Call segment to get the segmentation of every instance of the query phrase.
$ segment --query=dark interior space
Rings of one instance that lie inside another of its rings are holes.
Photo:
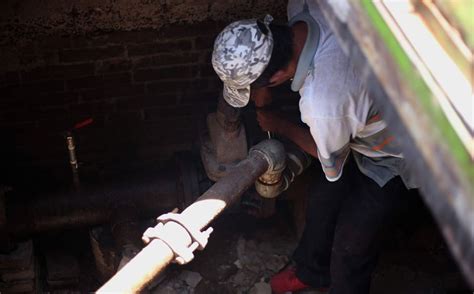
[[[93,0],[76,2],[21,0],[0,3],[0,275],[0,293],[81,293],[95,291],[144,245],[141,238],[146,228],[156,224],[155,217],[177,208],[181,211],[207,190],[215,182],[207,176],[199,155],[208,114],[216,111],[223,84],[214,72],[210,60],[215,36],[231,21],[271,14],[279,22],[286,22],[286,1],[243,0],[227,1],[99,1]],[[146,288],[145,293],[269,293],[269,278],[285,266],[303,230],[309,183],[321,166],[316,161],[276,200],[261,199],[253,187],[212,224],[214,230],[205,249],[197,252],[194,260],[184,266],[173,264]],[[370,293],[457,294],[471,293],[431,213],[418,194],[414,193],[417,202],[384,237],[382,250]],[[291,91],[289,82],[273,89],[276,109],[284,110],[292,120],[299,123],[298,94]],[[258,127],[254,106],[250,105],[241,113],[249,148],[268,136]],[[73,137],[78,169],[71,169],[67,137]]]

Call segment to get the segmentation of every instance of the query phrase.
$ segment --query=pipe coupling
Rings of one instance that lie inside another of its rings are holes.
[[[256,152],[261,154],[265,158],[268,163],[268,168],[266,172],[260,176],[255,184],[256,191],[263,197],[268,198],[274,198],[279,194],[278,191],[281,191],[283,183],[282,174],[286,167],[286,156],[285,149],[282,143],[274,139],[269,139],[261,142],[250,149],[250,152]]]
[[[256,191],[264,198],[272,198],[276,197],[289,188],[290,185],[298,175],[300,175],[304,170],[308,168],[311,163],[311,157],[297,146],[290,144],[285,147],[286,151],[286,163],[283,171],[279,171],[267,172],[256,181],[255,184]]]

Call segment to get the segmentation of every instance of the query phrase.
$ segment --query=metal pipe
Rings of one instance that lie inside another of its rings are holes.
[[[13,195],[18,197],[7,198],[6,212],[7,228],[11,236],[23,236],[33,233],[105,223],[112,220],[118,215],[125,214],[143,218],[156,216],[157,211],[164,212],[179,206],[178,200],[180,195],[177,188],[176,175],[174,171],[152,169],[145,172],[135,173],[132,177],[128,177],[124,180],[116,179],[108,183],[99,183],[93,186],[83,185],[79,191],[63,191],[48,195],[38,195],[39,197],[32,197],[28,195]]]
[[[71,132],[67,132],[66,135],[66,142],[69,155],[69,160],[71,167],[73,178],[73,183],[76,189],[79,189],[80,183],[78,169],[78,162],[75,149],[76,149],[75,145],[75,141],[73,136]]]
[[[258,194],[265,198],[274,198],[281,194],[282,192],[287,190],[296,177],[300,175],[311,163],[311,158],[308,154],[298,147],[290,143],[289,145],[285,146],[286,152],[286,169],[283,165],[284,170],[276,169],[272,172],[267,172],[258,179],[255,183],[255,187]],[[279,172],[279,180],[275,181],[267,181],[275,177],[271,175]]]
[[[258,145],[265,144],[275,140],[267,140],[252,148],[247,158],[243,160],[231,171],[217,182],[191,205],[181,213],[181,217],[193,224],[197,228],[201,230],[207,226],[214,219],[229,205],[234,202],[254,183],[257,178],[273,165],[272,160],[272,154],[266,154]],[[140,291],[170,263],[174,259],[174,254],[167,244],[159,239],[154,239],[112,278],[98,290],[98,293],[136,293]],[[164,234],[174,239],[173,241],[180,242],[184,246],[189,247],[192,241],[185,229],[176,223],[172,222],[168,222],[163,226]]]

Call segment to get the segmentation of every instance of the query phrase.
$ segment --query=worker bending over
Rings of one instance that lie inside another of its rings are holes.
[[[352,293],[369,293],[370,282],[376,263],[380,240],[380,234],[392,221],[396,212],[408,204],[410,200],[406,192],[407,188],[416,188],[416,183],[407,168],[396,139],[387,129],[382,117],[359,74],[351,67],[351,61],[342,51],[315,1],[290,0],[288,4],[289,25],[273,25],[270,15],[263,20],[240,20],[229,25],[216,37],[212,58],[213,67],[224,85],[223,95],[228,104],[234,107],[244,107],[252,99],[258,108],[271,103],[271,88],[292,79],[291,89],[300,93],[299,107],[302,120],[309,128],[295,124],[270,111],[257,110],[257,119],[262,129],[286,137],[320,161],[322,168],[321,176],[313,180],[306,218],[305,230],[293,256],[296,266],[287,268],[273,277],[270,284],[275,293],[300,290],[310,287],[322,290],[328,289],[331,294]]]

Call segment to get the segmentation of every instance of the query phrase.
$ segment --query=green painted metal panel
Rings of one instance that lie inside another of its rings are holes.
[[[362,0],[362,5],[368,15],[371,22],[381,37],[398,66],[400,71],[405,78],[405,82],[409,85],[414,94],[419,98],[421,104],[426,112],[429,116],[433,124],[439,132],[440,138],[444,138],[444,143],[448,146],[454,159],[461,170],[466,177],[472,188],[474,188],[474,165],[467,150],[450,123],[430,90],[407,55],[402,48],[376,8],[372,0]]]

